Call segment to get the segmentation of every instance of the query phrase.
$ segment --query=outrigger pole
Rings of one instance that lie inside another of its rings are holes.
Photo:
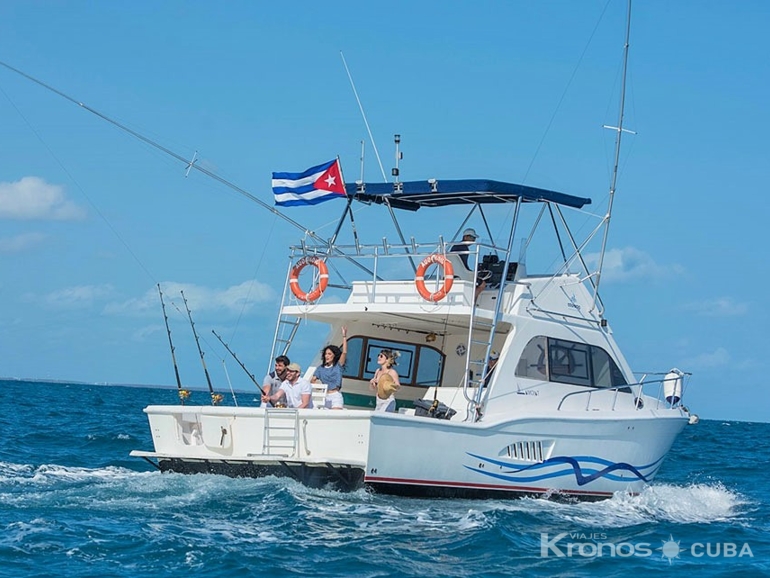
[[[608,234],[618,174],[618,169],[622,136],[623,132],[633,132],[624,130],[623,126],[625,99],[627,74],[628,58],[630,42],[631,7],[631,0],[628,0],[627,19],[623,61],[621,92],[620,100],[618,124],[616,127],[606,126],[604,128],[612,129],[616,131],[614,163],[609,193],[609,197],[607,213],[604,218],[604,222],[605,226],[604,231],[594,287],[594,303],[592,309],[596,307],[597,300],[607,242],[608,238]]]
[[[329,242],[255,196],[244,189],[213,172],[206,169],[197,164],[197,150],[192,160],[188,160],[184,157],[122,124],[91,107],[79,101],[57,89],[26,73],[0,60],[0,65],[69,101],[143,142],[184,163],[186,170],[186,177],[193,168],[251,200],[301,231],[306,235],[335,251],[366,272],[372,274],[369,270],[355,259],[333,246]]]
[[[204,357],[204,353],[201,348],[198,335],[192,318],[189,306],[183,291],[180,291],[184,302],[191,325],[195,340],[199,353],[205,375],[212,400],[212,405],[217,405],[221,400],[221,395],[215,393],[212,384],[206,365]]]
[[[169,325],[160,284],[157,284],[158,291],[162,307],[165,325],[167,332],[168,338],[175,374],[177,384],[181,403],[184,405],[184,401],[187,396],[182,393],[184,391],[182,386],[177,363],[175,356],[175,348],[172,342],[171,333]]]
[[[261,387],[253,374],[249,372],[249,371],[236,355],[216,332],[216,331],[212,329],[212,332],[227,350],[238,363],[246,373],[255,385],[257,389],[261,391]]]

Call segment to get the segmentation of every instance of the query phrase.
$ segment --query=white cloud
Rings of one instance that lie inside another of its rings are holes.
[[[685,306],[685,309],[692,311],[699,315],[709,317],[729,317],[745,315],[748,311],[748,304],[736,302],[730,297],[719,298],[690,303]]]
[[[135,341],[143,341],[147,338],[157,333],[161,332],[165,333],[165,329],[162,324],[155,324],[147,326],[137,329],[132,335],[132,339]]]
[[[62,186],[50,184],[37,177],[27,176],[15,182],[0,182],[0,218],[23,220],[41,219],[50,220],[74,220],[84,218],[86,213],[84,209],[66,198]]]
[[[247,281],[240,284],[223,289],[209,288],[196,285],[173,282],[162,282],[161,285],[167,310],[175,305],[184,312],[184,305],[179,291],[183,291],[192,312],[222,312],[237,313],[251,311],[257,303],[269,301],[274,298],[274,292],[268,285],[254,281]],[[118,303],[109,304],[105,308],[105,313],[114,314],[125,314],[129,315],[148,312],[156,313],[160,305],[157,288],[155,287],[146,291],[143,296]]]
[[[725,366],[730,362],[730,356],[726,349],[720,347],[711,352],[708,352],[683,360],[680,365],[686,371],[691,371],[699,369],[707,369]]]
[[[22,251],[39,244],[47,237],[45,234],[36,232],[30,232],[7,238],[0,238],[0,253],[14,253]]]
[[[77,286],[66,288],[50,293],[43,298],[45,303],[56,308],[81,308],[90,306],[99,301],[102,301],[110,297],[114,292],[114,288],[108,284],[92,285]]]
[[[606,251],[603,264],[602,280],[609,282],[622,282],[640,279],[661,279],[673,274],[677,275],[683,273],[683,268],[676,264],[665,266],[657,264],[649,254],[632,247],[627,247],[620,249],[611,249]],[[590,253],[585,256],[586,261],[589,268],[594,268],[598,265],[599,253]]]

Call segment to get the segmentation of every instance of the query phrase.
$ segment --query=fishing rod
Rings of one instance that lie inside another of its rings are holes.
[[[213,405],[219,404],[222,400],[221,394],[216,394],[214,391],[208,370],[204,358],[204,353],[201,348],[198,335],[193,321],[188,303],[183,291],[180,291],[185,305],[196,343],[209,389]]]
[[[255,385],[257,389],[261,391],[261,387],[253,374],[249,372],[249,371],[236,355],[216,332],[216,331],[212,329],[212,332],[232,356],[238,363],[246,373]]]
[[[176,380],[178,388],[178,392],[181,403],[184,405],[184,401],[189,397],[189,391],[182,387],[180,376],[175,355],[175,348],[172,341],[171,333],[160,284],[157,284],[158,291],[162,307],[163,315],[169,343]]]
[[[351,256],[347,255],[337,247],[333,247],[332,243],[316,234],[244,189],[213,172],[197,164],[197,150],[191,161],[186,158],[91,107],[48,84],[12,66],[4,61],[0,61],[0,65],[89,112],[139,140],[183,163],[186,168],[186,176],[193,169],[198,171],[251,200],[301,231],[306,235],[340,255],[367,273],[373,274],[368,268]]]

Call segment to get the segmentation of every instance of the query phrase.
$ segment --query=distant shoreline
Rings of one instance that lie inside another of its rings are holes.
[[[176,390],[178,386],[170,385],[146,384],[118,383],[104,382],[87,382],[61,379],[41,378],[0,377],[0,382],[20,382],[59,385],[75,385],[98,386],[119,387],[142,388],[163,389]],[[204,386],[184,386],[187,390],[194,391],[207,392],[208,388]],[[247,390],[235,388],[235,393],[257,393],[256,388]]]

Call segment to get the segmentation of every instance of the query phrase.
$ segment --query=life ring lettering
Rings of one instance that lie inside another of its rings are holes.
[[[418,293],[426,300],[432,302],[437,302],[445,298],[453,286],[454,278],[454,271],[451,262],[443,254],[435,253],[423,259],[417,268],[415,278],[415,283]],[[428,268],[433,264],[442,265],[444,270],[444,284],[438,291],[431,293],[427,288],[425,284],[425,274]]]
[[[297,299],[306,302],[314,302],[320,298],[328,286],[328,280],[329,278],[328,269],[324,261],[317,257],[307,256],[300,259],[292,269],[290,275],[290,287],[293,294]],[[315,266],[319,272],[319,281],[317,286],[308,292],[303,292],[299,285],[299,275],[304,268],[309,265]]]

